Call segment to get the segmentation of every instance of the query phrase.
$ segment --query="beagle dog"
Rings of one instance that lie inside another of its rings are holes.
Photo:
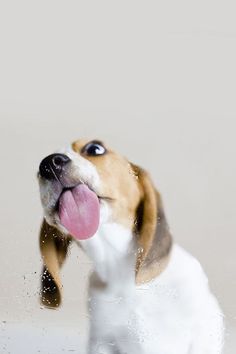
[[[49,308],[56,308],[61,304],[62,286],[60,278],[60,270],[66,257],[69,245],[73,240],[87,253],[93,264],[93,271],[90,277],[89,286],[88,306],[90,317],[90,333],[87,354],[218,354],[222,352],[223,334],[223,316],[216,299],[209,290],[207,277],[198,261],[173,241],[166,220],[161,197],[147,172],[112,150],[99,141],[77,140],[68,147],[44,158],[40,164],[38,176],[44,216],[40,234],[40,248],[44,264],[42,278],[41,302]]]

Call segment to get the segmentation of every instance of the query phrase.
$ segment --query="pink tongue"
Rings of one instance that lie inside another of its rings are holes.
[[[60,198],[59,203],[59,216],[61,224],[66,228],[71,235],[80,240],[86,239],[92,237],[96,232],[98,228],[99,222],[100,210],[99,205],[99,201],[97,195],[92,191],[84,184],[80,184],[72,189],[64,192]]]

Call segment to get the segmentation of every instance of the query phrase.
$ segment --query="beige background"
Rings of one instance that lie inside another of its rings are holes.
[[[87,273],[90,266],[89,261],[74,246],[63,270],[65,301],[60,312],[40,309],[37,296],[41,264],[38,246],[38,231],[42,214],[39,200],[36,173],[41,158],[63,145],[81,136],[101,138],[134,162],[149,170],[163,196],[170,226],[175,239],[199,259],[207,272],[211,287],[217,296],[226,316],[227,328],[227,353],[235,353],[234,338],[236,323],[236,256],[235,214],[236,206],[235,128],[236,110],[236,29],[234,1],[149,1],[120,1],[39,1],[0,2],[0,114],[1,192],[0,303],[0,353],[54,353],[74,351],[80,353],[77,337],[84,338],[87,326],[87,318],[85,306]],[[33,339],[22,344],[21,337],[30,333]]]

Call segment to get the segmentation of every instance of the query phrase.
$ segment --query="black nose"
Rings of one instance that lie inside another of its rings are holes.
[[[71,161],[69,157],[63,154],[51,154],[42,160],[39,167],[39,171],[41,176],[49,180],[56,179],[59,177],[62,171],[64,166],[69,162]]]

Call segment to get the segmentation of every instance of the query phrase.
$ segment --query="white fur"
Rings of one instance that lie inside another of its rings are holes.
[[[82,246],[94,263],[94,272],[90,278],[89,299],[89,310],[91,317],[91,327],[88,354],[95,354],[217,354],[221,353],[222,347],[223,321],[221,311],[216,300],[209,290],[207,279],[198,261],[180,247],[175,244],[172,251],[170,263],[161,275],[151,282],[139,286],[135,286],[135,263],[137,247],[131,232],[120,225],[111,223],[101,225],[94,238],[81,242]]]
[[[88,306],[91,318],[91,324],[88,354],[221,354],[223,331],[223,317],[216,300],[209,290],[207,279],[198,261],[177,245],[173,246],[170,261],[167,267],[155,280],[139,286],[135,285],[135,267],[137,252],[137,247],[134,236],[130,230],[112,222],[109,207],[105,201],[101,201],[101,217],[99,229],[92,238],[79,242],[94,264],[94,271],[91,276],[89,290],[89,302]],[[94,165],[68,148],[60,151],[70,157],[73,162],[70,173],[75,178],[89,185],[94,190],[99,192],[100,183],[98,174]],[[65,229],[60,225],[58,217],[53,211],[53,206],[58,196],[54,182],[46,181],[39,177],[41,198],[46,218],[49,224],[56,224],[62,231],[66,233]]]
[[[70,174],[73,178],[77,179],[91,187],[92,187],[95,192],[99,192],[100,184],[100,179],[95,166],[89,161],[88,160],[77,153],[69,146],[58,151],[56,152],[61,153],[67,155],[72,161],[73,163],[70,172]]]

